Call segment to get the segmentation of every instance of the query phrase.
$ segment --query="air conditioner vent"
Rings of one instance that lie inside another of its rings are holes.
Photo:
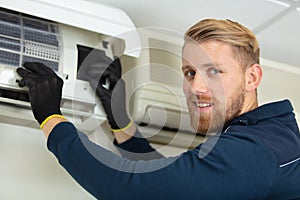
[[[151,63],[150,70],[150,77],[151,81],[161,83],[164,85],[168,85],[174,87],[182,87],[182,80],[183,82],[182,74],[175,68],[171,66],[164,65],[156,63]]]
[[[43,63],[51,68],[56,71],[58,71],[59,63],[60,61],[61,49],[60,45],[61,41],[58,26],[56,23],[49,21],[15,12],[11,12],[4,9],[0,9],[0,65],[7,67],[7,66],[11,66],[16,67],[21,66],[25,62],[39,62]]]
[[[11,90],[7,90],[7,89],[0,88],[0,97],[10,99],[18,100],[27,102],[31,102],[29,100],[29,97],[27,93],[19,92]]]
[[[182,82],[183,78],[181,70],[181,47],[172,43],[155,39],[156,38],[149,38],[149,44],[151,49],[150,54],[150,77],[151,81],[160,83],[168,85],[174,87],[182,87]]]

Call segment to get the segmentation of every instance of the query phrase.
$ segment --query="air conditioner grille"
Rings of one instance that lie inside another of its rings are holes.
[[[150,70],[150,78],[152,81],[168,85],[175,87],[182,87],[182,75],[175,69],[169,66],[164,65],[155,63],[151,63]]]
[[[154,38],[150,38],[149,43],[151,48],[150,55],[150,78],[153,82],[157,82],[175,87],[182,87],[182,82],[183,78],[181,70],[181,47],[172,43],[164,41],[159,40]]]
[[[17,52],[21,51],[20,44],[20,40],[14,39],[9,38],[0,36],[0,48],[3,48],[8,50],[17,51]]]
[[[17,12],[11,10],[3,9],[3,7],[0,11],[0,21],[6,21],[13,24],[20,24],[20,19]]]
[[[0,50],[0,62],[2,65],[9,66],[18,66],[20,61],[19,62],[20,56],[19,54],[3,51]]]
[[[22,13],[14,12],[4,9],[0,9],[0,65],[7,67],[17,67],[22,66],[23,62],[30,61],[41,62],[48,66],[53,70],[58,71],[59,64],[60,60],[61,50],[61,38],[58,27],[57,23],[23,14]]]

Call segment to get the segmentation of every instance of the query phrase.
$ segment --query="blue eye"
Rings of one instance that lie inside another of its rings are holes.
[[[194,77],[196,73],[194,70],[188,70],[184,72],[184,76],[187,77]]]
[[[208,70],[208,74],[211,75],[216,75],[220,73],[221,72],[217,69],[215,68],[211,68],[209,69]]]
[[[189,77],[195,76],[196,72],[195,74],[195,71],[189,71],[188,73],[187,71],[187,76],[191,76]]]

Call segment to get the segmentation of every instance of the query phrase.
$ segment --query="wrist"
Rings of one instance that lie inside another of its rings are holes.
[[[43,129],[44,125],[50,120],[53,118],[66,118],[60,114],[53,114],[51,115],[50,115],[43,120],[40,124],[40,129]]]
[[[127,129],[122,128],[124,129],[112,130],[116,140],[118,144],[125,142],[133,137],[135,133],[137,128],[135,124],[131,121],[130,122],[126,128]]]
[[[44,120],[40,126],[40,127],[44,133],[46,137],[47,139],[49,135],[53,129],[56,125],[62,122],[66,122],[67,120],[64,116],[56,114],[54,115],[52,115],[48,117]]]

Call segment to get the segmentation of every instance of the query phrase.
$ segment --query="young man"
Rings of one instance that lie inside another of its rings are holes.
[[[48,147],[58,159],[60,163],[71,175],[80,184],[95,197],[101,199],[261,199],[300,199],[300,141],[299,130],[295,120],[292,106],[288,100],[276,102],[258,107],[256,90],[263,74],[259,63],[259,48],[256,38],[250,30],[235,22],[228,20],[207,19],[199,22],[187,31],[185,42],[182,53],[182,68],[184,76],[184,82],[183,87],[191,117],[192,127],[200,134],[209,135],[208,140],[194,149],[172,158],[163,158],[148,160],[130,160],[116,155],[91,142],[61,115],[59,104],[61,98],[62,80],[46,67],[37,63],[25,63],[25,69],[18,68],[18,72],[23,78],[20,82],[20,86],[28,86],[33,113],[48,139]],[[141,152],[145,154],[154,151],[146,140],[135,136],[139,135],[137,128],[130,120],[126,113],[124,102],[120,101],[124,95],[124,84],[118,73],[114,72],[108,67],[107,71],[102,74],[113,82],[112,88],[107,90],[99,84],[95,87],[96,93],[100,97],[119,146],[123,149],[137,153]],[[114,110],[116,106],[119,110],[118,116]]]

